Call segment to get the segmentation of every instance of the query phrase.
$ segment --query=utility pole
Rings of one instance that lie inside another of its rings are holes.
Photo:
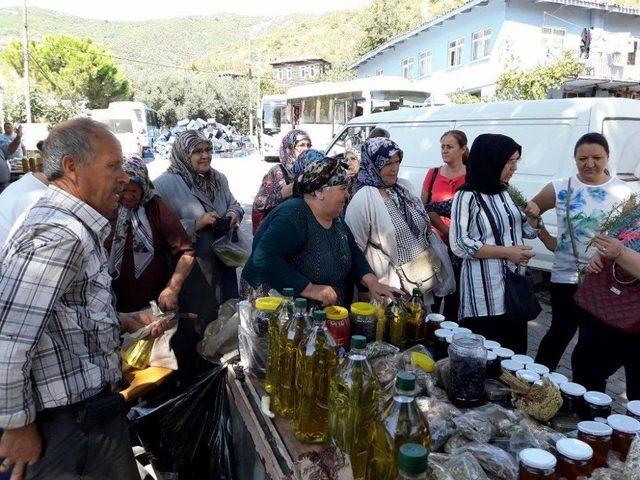
[[[30,86],[29,69],[29,57],[28,34],[27,7],[27,0],[24,0],[23,9],[23,62],[24,64],[23,71],[24,91],[25,101],[26,123],[32,123],[31,108]]]
[[[253,115],[252,92],[252,43],[251,32],[249,38],[249,54],[248,67],[249,89],[249,97],[248,101],[249,111],[249,134],[252,138],[254,133],[253,128]]]

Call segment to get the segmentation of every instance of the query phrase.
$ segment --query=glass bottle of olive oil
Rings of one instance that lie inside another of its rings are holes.
[[[326,327],[326,313],[320,309],[313,312],[313,325],[298,347],[298,354],[296,364],[296,392],[297,396],[294,429],[294,433],[297,439],[303,442],[314,443],[322,443],[327,441],[328,423],[329,384],[338,364],[338,347]]]
[[[330,383],[329,396],[329,431],[332,442],[350,456],[354,480],[364,480],[369,455],[371,431],[377,410],[378,397],[380,393],[380,386],[371,366],[365,354],[366,336],[354,335],[351,339],[351,349],[345,360],[337,369],[335,374]]]
[[[389,332],[389,342],[402,350],[404,350],[406,346],[408,313],[404,306],[401,298],[399,294],[394,295],[394,300],[387,305],[385,313],[386,319],[386,327]]]
[[[374,423],[371,445],[371,452],[367,468],[367,480],[395,480],[398,474],[396,461],[401,445],[408,443],[419,443],[429,450],[430,444],[430,437],[427,423],[419,411],[415,403],[415,375],[409,372],[399,372],[396,378],[396,390],[392,402]]]
[[[423,295],[419,288],[414,288],[412,296],[409,299],[405,304],[406,309],[408,313],[407,330],[407,342],[409,347],[419,344],[423,344],[425,339],[425,333],[426,325],[424,321],[426,314],[426,310],[423,301]]]
[[[278,397],[278,379],[280,368],[280,338],[283,327],[289,320],[293,313],[293,289],[289,288],[284,288],[283,293],[284,299],[280,306],[278,313],[272,317],[274,321],[270,322],[268,329],[268,334],[269,340],[268,345],[267,368],[264,386],[266,391],[271,395],[271,403],[273,410],[277,409]]]

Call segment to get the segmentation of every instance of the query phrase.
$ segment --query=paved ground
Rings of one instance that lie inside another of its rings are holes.
[[[213,166],[227,176],[231,190],[240,203],[242,203],[247,213],[241,227],[241,231],[247,235],[251,235],[250,211],[252,202],[263,176],[273,164],[263,162],[255,155],[250,157],[223,159],[214,157]],[[536,320],[529,323],[529,348],[527,353],[534,358],[540,342],[547,330],[551,320],[550,307],[548,301],[548,291],[543,290],[540,294],[544,310]],[[615,403],[614,408],[623,413],[626,404],[624,371],[622,369],[609,379],[607,393],[614,398]],[[567,349],[557,370],[571,378],[571,355],[577,339],[577,335]],[[158,176],[168,165],[168,161],[160,159],[149,164],[149,169],[152,179]],[[594,361],[597,361],[596,357],[598,353],[594,352]]]

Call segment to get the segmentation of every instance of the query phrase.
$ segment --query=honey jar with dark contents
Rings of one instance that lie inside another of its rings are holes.
[[[640,400],[634,400],[629,402],[628,403],[626,409],[626,415],[636,419],[640,421]]]
[[[632,442],[635,437],[640,431],[640,421],[631,417],[624,415],[614,414],[607,417],[607,423],[613,428],[612,441],[612,450],[619,454],[621,461],[625,462]]]
[[[557,479],[556,470],[557,461],[554,455],[544,450],[536,448],[528,448],[522,450],[519,454],[519,480],[553,480]]]
[[[560,386],[561,395],[563,400],[563,404],[561,408],[562,412],[570,413],[581,416],[583,412],[584,401],[583,397],[586,392],[586,388],[579,384],[572,382],[568,382]]]
[[[556,444],[556,449],[558,453],[557,462],[557,469],[558,477],[567,480],[578,480],[579,477],[589,477],[592,471],[591,462],[593,454],[592,448],[586,443],[580,440],[568,438],[562,438]]]
[[[611,413],[612,400],[610,396],[604,393],[595,391],[587,391],[583,396],[584,401],[583,420],[593,420],[596,418],[607,418]]]
[[[592,468],[608,467],[607,456],[612,444],[612,437],[613,429],[607,424],[594,421],[583,421],[578,424],[578,439],[588,444],[593,449]]]
[[[431,313],[426,316],[425,335],[425,345],[430,346],[434,345],[436,341],[435,331],[441,328],[440,326],[443,321],[445,321],[445,317],[443,315],[436,313]]]

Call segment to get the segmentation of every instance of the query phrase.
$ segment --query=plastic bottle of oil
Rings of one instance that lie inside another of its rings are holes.
[[[335,374],[330,383],[329,396],[329,431],[332,442],[350,456],[354,480],[364,479],[370,447],[371,430],[377,410],[377,405],[380,388],[378,381],[365,355],[366,337],[355,334],[351,339],[351,349],[345,360],[337,369]]]
[[[278,383],[278,403],[274,406],[276,413],[285,418],[293,418],[296,402],[296,395],[295,376],[298,347],[306,330],[310,329],[310,325],[306,310],[307,306],[307,301],[303,298],[296,298],[294,306],[294,312],[287,323],[281,328],[280,345],[280,363]]]
[[[396,294],[394,300],[387,305],[385,313],[386,319],[386,327],[389,331],[389,342],[403,351],[406,346],[406,340],[408,313],[404,306],[401,298],[399,294]]]
[[[423,445],[414,443],[407,443],[401,446],[398,457],[397,464],[399,472],[397,480],[427,480],[428,453]]]
[[[424,320],[427,312],[423,302],[423,295],[419,288],[414,288],[411,296],[405,304],[406,310],[408,311],[407,334],[407,338],[408,346],[412,346],[418,344],[424,344],[426,325]]]
[[[284,288],[283,293],[284,299],[276,316],[272,317],[275,321],[269,323],[268,332],[269,341],[268,346],[267,367],[264,385],[266,390],[271,396],[271,404],[274,410],[277,408],[278,398],[278,381],[280,362],[280,340],[282,328],[289,320],[293,313],[293,289],[289,288]]]
[[[296,365],[296,383],[297,395],[294,430],[295,437],[302,442],[317,443],[323,443],[327,441],[328,433],[328,416],[329,384],[338,364],[338,348],[326,326],[326,313],[320,309],[313,312],[313,324],[310,330],[298,347],[298,355]]]
[[[416,406],[414,394],[415,388],[415,375],[408,372],[399,372],[396,378],[396,391],[393,398],[393,403],[386,408],[374,424],[371,445],[371,452],[367,470],[367,480],[395,480],[398,474],[396,461],[398,457],[400,446],[406,443],[419,443],[429,450],[430,440],[428,425]]]

